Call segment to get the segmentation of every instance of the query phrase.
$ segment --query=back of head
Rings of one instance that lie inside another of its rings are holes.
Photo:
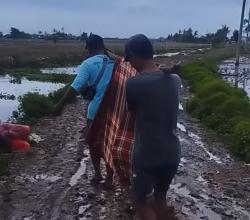
[[[138,34],[131,37],[127,42],[125,46],[125,61],[128,61],[133,57],[144,59],[153,59],[153,53],[154,55],[152,43],[150,41],[146,36],[142,34]]]
[[[103,38],[98,35],[92,34],[87,38],[86,43],[86,50],[87,48],[90,52],[94,52],[98,51],[103,50],[105,49],[104,42]]]

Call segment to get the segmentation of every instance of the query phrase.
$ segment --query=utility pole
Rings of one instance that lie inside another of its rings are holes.
[[[234,65],[239,66],[239,61],[240,51],[242,40],[242,36],[244,21],[245,8],[246,4],[246,0],[243,0],[242,12],[241,15],[240,30],[239,29],[238,39],[236,53],[236,64]]]
[[[248,22],[247,27],[247,44],[249,44],[249,35],[250,29],[249,31],[250,25],[250,8],[249,10]]]
[[[235,86],[238,87],[238,83],[239,67],[240,52],[242,40],[242,36],[244,21],[245,8],[246,4],[246,0],[243,0],[242,11],[241,15],[240,30],[239,30],[237,46],[236,51],[236,55],[235,72],[236,77],[235,82]]]

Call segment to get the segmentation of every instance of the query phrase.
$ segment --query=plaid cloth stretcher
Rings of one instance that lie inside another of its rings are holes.
[[[89,145],[94,147],[97,150],[103,150],[103,155],[105,160],[116,173],[122,182],[127,182],[131,176],[131,156],[134,137],[134,117],[126,109],[126,99],[125,88],[127,79],[135,75],[136,71],[131,67],[129,63],[125,62],[121,59],[118,59],[115,66],[111,80],[99,109],[87,137],[87,141]]]

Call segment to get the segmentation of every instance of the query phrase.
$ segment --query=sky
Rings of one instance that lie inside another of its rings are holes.
[[[139,33],[143,33],[150,37],[166,37],[168,34],[176,32],[181,29],[190,27],[195,30],[198,30],[200,34],[204,34],[216,31],[222,24],[227,24],[232,31],[239,28],[242,0],[0,0],[0,31],[8,34],[10,27],[15,27],[26,32],[32,33],[36,33],[40,30],[50,32],[55,28],[58,29],[64,28],[65,32],[79,35],[83,31],[88,33],[92,32],[107,37],[127,37]],[[250,0],[247,0],[247,13],[250,6]]]

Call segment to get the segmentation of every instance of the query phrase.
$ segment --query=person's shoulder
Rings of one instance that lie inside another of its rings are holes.
[[[103,59],[104,58],[99,55],[94,56],[90,57],[83,61],[83,63],[85,63],[89,65],[93,64],[97,62],[101,62]]]
[[[129,89],[133,88],[137,83],[138,81],[138,75],[131,77],[127,80],[126,84],[126,88]]]

